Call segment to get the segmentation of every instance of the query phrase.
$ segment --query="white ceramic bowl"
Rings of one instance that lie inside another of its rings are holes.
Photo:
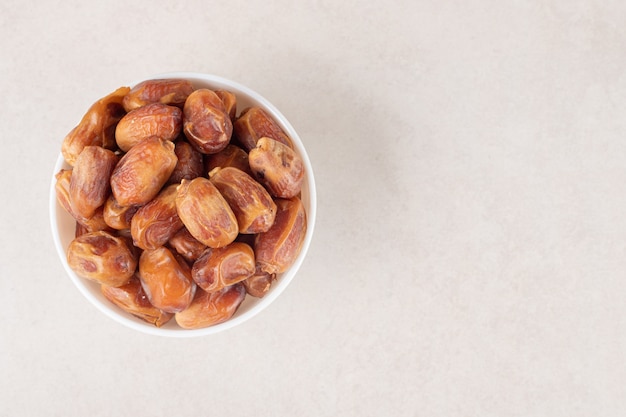
[[[55,191],[55,175],[61,168],[69,168],[60,153],[57,159],[50,186],[49,209],[53,239],[62,264],[70,278],[84,297],[103,313],[114,320],[128,327],[148,334],[175,337],[193,337],[213,334],[236,326],[257,315],[277,298],[294,278],[306,254],[312,238],[316,214],[316,192],[312,167],[300,137],[280,111],[261,95],[242,85],[227,79],[211,75],[191,72],[177,72],[156,75],[146,79],[179,78],[190,80],[196,88],[225,89],[234,92],[238,99],[237,106],[238,112],[249,106],[261,106],[273,117],[290,137],[296,150],[303,159],[306,170],[302,191],[302,200],[307,216],[307,231],[302,249],[294,264],[274,281],[270,290],[263,298],[246,297],[236,313],[230,320],[207,328],[192,330],[186,330],[179,327],[173,319],[162,327],[158,328],[125,312],[107,300],[101,293],[99,284],[77,276],[67,263],[66,250],[75,233],[75,221],[62,207],[57,201]],[[78,119],[83,115],[75,115]],[[94,97],[94,103],[99,97]],[[68,131],[74,126],[68,126]]]

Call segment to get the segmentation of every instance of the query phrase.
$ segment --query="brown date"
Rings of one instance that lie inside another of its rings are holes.
[[[217,168],[210,172],[210,180],[220,192],[231,208],[238,222],[239,233],[246,234],[254,234],[267,231],[273,223],[276,212],[276,206],[267,190],[250,176],[237,168],[229,167],[224,168]]]
[[[178,187],[178,194],[176,198],[176,205],[178,214],[183,223],[193,237],[207,246],[214,248],[225,246],[234,241],[238,233],[238,225],[237,220],[231,208],[215,186],[207,178],[198,177],[192,180],[183,180]]]
[[[183,131],[189,142],[201,152],[205,154],[210,154],[218,152],[227,146],[231,138],[233,126],[224,104],[214,91],[207,89],[199,89],[191,93],[185,102],[183,109]]]
[[[130,89],[129,87],[120,87],[112,93],[105,97],[99,100],[90,107],[77,126],[70,131],[63,141],[62,146],[62,153],[64,158],[67,163],[73,166],[76,159],[86,145],[100,146],[109,149],[114,149],[116,145],[115,140],[115,129],[116,125],[125,113],[122,103],[123,98]]]
[[[110,286],[119,286],[125,284],[134,275],[137,265],[137,260],[133,251],[129,248],[124,239],[115,236],[105,231],[85,233],[74,239],[69,245],[67,252],[67,258],[68,264],[77,275]]]
[[[57,200],[62,207],[70,214],[75,218],[74,214],[71,207],[69,191],[70,181],[72,173],[72,169],[62,169],[55,174],[56,181],[55,184],[55,191]]]
[[[174,144],[170,141],[161,139],[157,137],[150,137],[141,141],[130,149],[120,160],[113,171],[110,182],[113,194],[117,202],[122,206],[141,205],[145,204],[154,198],[168,179],[176,166],[177,158],[174,149]]]
[[[203,175],[204,173],[204,166],[203,155],[192,147],[189,143],[182,140],[175,141],[175,153],[178,159],[176,166],[167,182],[169,184],[180,183],[184,179],[190,180]]]
[[[186,309],[192,301],[196,290],[196,286],[191,277],[191,272],[189,267],[183,259],[179,259],[167,247],[160,247],[153,250],[143,251],[139,259],[139,276],[144,290],[152,305],[166,312],[175,313]]]
[[[120,149],[126,152],[143,139],[153,136],[157,136],[163,139],[172,141],[177,138],[181,131],[182,127],[182,112],[180,108],[159,103],[152,103],[131,111],[124,116],[117,125],[115,132],[115,136],[116,142]]]
[[[272,282],[276,279],[276,274],[271,274],[261,270],[260,265],[257,265],[254,274],[242,281],[245,287],[247,293],[252,296],[257,298],[261,298],[268,292],[271,287]]]
[[[102,206],[96,209],[92,217],[85,219],[75,214],[71,206],[69,193],[72,170],[61,169],[55,176],[56,178],[55,189],[57,200],[64,210],[68,212],[76,221],[75,237],[88,232],[105,230],[109,232],[110,228],[104,219]]]
[[[120,206],[111,193],[105,203],[103,209],[103,216],[106,224],[113,229],[120,230],[129,229],[131,224],[131,219],[139,208],[139,206]]]
[[[167,244],[187,261],[193,263],[208,247],[193,237],[185,227],[183,227],[170,238]]]
[[[213,292],[246,279],[254,273],[255,269],[255,261],[253,249],[249,245],[238,242],[234,242],[224,247],[215,249],[209,248],[196,260],[192,266],[192,278],[200,288],[208,292]]]
[[[88,219],[82,219],[79,221],[77,221],[77,226],[75,238],[81,234],[89,232],[102,231],[112,232],[115,230],[109,226],[104,219],[103,211],[105,207],[101,206],[102,207],[97,208],[93,216]]]
[[[117,155],[113,152],[98,146],[86,146],[76,159],[74,167],[71,175],[69,193],[72,212],[80,219],[87,219],[93,216],[97,208],[104,204],[110,192],[110,185],[109,181],[113,170],[118,161]]]
[[[174,314],[165,312],[153,306],[148,299],[139,279],[135,275],[128,283],[118,287],[113,287],[105,285],[101,285],[101,292],[108,300],[123,310],[141,319],[158,327],[160,327],[169,321]]]
[[[305,173],[303,161],[294,150],[283,144],[273,139],[264,137],[258,140],[256,147],[251,150],[249,154],[249,165],[256,179],[266,187],[272,196],[282,198],[290,198],[296,196],[300,193]]]
[[[191,305],[185,310],[175,314],[175,319],[179,326],[185,329],[195,329],[204,328],[224,322],[230,319],[235,313],[245,298],[246,292],[243,284],[238,283],[224,289],[210,293],[198,289]]]
[[[296,196],[290,199],[276,199],[277,211],[274,223],[267,232],[258,234],[255,238],[254,249],[257,264],[259,265],[261,270],[271,274],[284,272],[291,266],[299,254],[303,244],[307,226],[306,221],[306,215],[303,204]]]
[[[182,79],[157,79],[153,80],[147,80],[140,83],[133,87],[123,99],[123,103],[124,109],[128,112],[151,103],[160,103],[173,106],[182,107],[185,101],[194,89],[190,81]]]
[[[248,153],[241,148],[233,144],[229,144],[221,151],[217,153],[205,156],[205,174],[216,168],[233,167],[241,170],[250,175],[252,175],[252,171],[250,169],[248,161]]]
[[[260,107],[250,107],[243,111],[233,124],[233,129],[234,135],[247,152],[255,147],[258,140],[263,137],[270,137],[290,147],[293,147],[291,140],[277,123]]]
[[[232,121],[234,121],[236,116],[236,112],[237,102],[235,94],[229,91],[225,90],[214,90],[215,94],[219,97],[224,104],[226,113],[227,113]]]
[[[152,200],[138,210],[132,218],[130,230],[134,245],[145,250],[152,250],[164,245],[183,225],[177,213],[175,201],[177,193],[177,185],[173,184],[165,188]]]

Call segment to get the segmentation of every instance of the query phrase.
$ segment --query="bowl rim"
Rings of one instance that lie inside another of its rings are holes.
[[[308,207],[306,207],[307,223],[307,229],[301,251],[296,259],[289,269],[281,275],[280,279],[274,282],[273,288],[246,311],[239,314],[224,322],[204,328],[187,330],[179,327],[173,329],[156,327],[148,323],[144,323],[124,312],[111,303],[106,304],[92,294],[91,290],[86,286],[86,279],[78,276],[69,266],[58,228],[58,218],[60,205],[57,200],[55,187],[56,183],[55,175],[67,164],[59,151],[51,179],[49,202],[50,223],[53,239],[57,253],[66,272],[76,287],[83,296],[102,313],[111,319],[129,328],[146,334],[179,338],[186,338],[204,336],[221,332],[232,328],[249,320],[257,315],[278,298],[291,282],[300,268],[311,244],[315,223],[317,207],[317,201],[314,175],[311,162],[300,137],[288,120],[272,103],[255,91],[244,85],[226,78],[210,74],[195,72],[168,72],[154,75],[139,81],[129,84],[133,86],[147,80],[166,78],[180,78],[226,89],[233,89],[236,94],[243,94],[269,111],[281,126],[291,138],[294,145],[304,162],[308,192]]]

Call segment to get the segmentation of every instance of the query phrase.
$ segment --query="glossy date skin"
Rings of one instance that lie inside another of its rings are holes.
[[[217,188],[207,178],[199,177],[189,181],[183,180],[178,187],[178,193],[176,199],[176,204],[178,215],[189,232],[193,237],[208,247],[215,248],[225,246],[234,241],[238,234],[238,225],[237,220],[232,210]]]
[[[113,152],[98,146],[86,146],[78,156],[71,174],[69,191],[70,201],[73,213],[81,219],[88,219],[92,217],[97,209],[103,205],[108,197],[110,192],[110,178],[113,170],[118,161],[117,155]]]
[[[237,168],[229,167],[224,168],[217,168],[210,172],[210,180],[220,192],[231,208],[238,222],[239,233],[246,234],[254,234],[267,231],[273,224],[276,212],[276,206],[267,190],[250,176]]]
[[[264,137],[259,139],[255,147],[249,153],[248,159],[251,170],[256,179],[266,187],[272,196],[282,198],[290,198],[296,196],[300,193],[305,174],[303,161],[294,150],[283,144],[270,138]]]
[[[72,129],[64,139],[62,145],[62,153],[65,160],[69,165],[73,166],[78,156],[82,151],[85,146],[98,146],[113,150],[116,146],[115,139],[115,128],[120,119],[124,116],[125,112],[122,103],[124,98],[130,89],[129,87],[120,87],[112,93],[94,103],[88,110],[76,127]]]
[[[179,183],[184,179],[190,180],[203,175],[204,173],[204,164],[203,155],[195,149],[187,142],[183,140],[179,140],[175,142],[175,147],[174,151],[177,157],[177,163],[166,184],[175,184]]]
[[[181,131],[182,127],[182,111],[178,107],[170,106],[160,103],[152,103],[127,113],[119,122],[116,127],[115,134],[116,143],[122,151],[126,152],[143,139],[153,136],[172,141],[177,138]]]
[[[207,249],[207,246],[193,237],[189,232],[186,227],[183,227],[170,238],[167,245],[170,247],[187,261],[192,264],[195,260],[199,258],[203,252]]]
[[[261,107],[251,107],[243,110],[241,114],[233,124],[233,129],[234,135],[241,146],[248,152],[255,147],[258,140],[263,137],[269,137],[290,147],[293,147],[291,140],[274,119],[272,119]]]
[[[175,233],[184,226],[178,215],[175,201],[177,194],[177,185],[173,184],[165,188],[152,200],[138,210],[132,218],[130,230],[134,245],[145,250],[152,250],[164,245]]]
[[[123,107],[128,112],[151,103],[160,103],[173,106],[182,107],[188,96],[193,92],[194,88],[190,81],[182,79],[157,79],[153,80],[147,80],[140,83],[130,89],[123,99]]]
[[[248,153],[238,146],[230,144],[220,152],[206,156],[205,161],[205,174],[210,172],[217,168],[233,167],[238,169],[252,176],[252,172],[250,169],[248,159]]]
[[[191,144],[202,153],[207,154],[211,154],[219,152],[227,146],[231,138],[233,126],[224,104],[217,94],[213,91],[208,89],[200,89],[195,91],[186,99],[183,109],[184,120],[183,125],[183,130],[185,135]]]
[[[179,326],[184,329],[195,329],[204,328],[224,322],[230,319],[235,313],[245,298],[246,292],[243,284],[238,283],[218,291],[209,293],[201,289],[197,290],[195,297],[190,306],[185,310],[176,314],[175,319]]]
[[[72,172],[73,170],[61,169],[55,176],[56,180],[55,187],[55,191],[57,200],[62,207],[66,211],[76,220],[75,237],[77,237],[85,233],[99,231],[110,231],[111,229],[104,219],[103,211],[103,207],[98,207],[90,218],[84,218],[74,213],[70,200],[70,183]]]
[[[125,284],[134,275],[137,265],[136,255],[123,238],[117,237],[105,231],[85,233],[74,239],[70,244],[67,250],[67,259],[69,267],[79,276],[110,286],[119,286]]]
[[[253,249],[249,245],[239,242],[234,242],[229,245],[221,248],[213,249],[209,248],[195,261],[192,267],[192,277],[199,287],[208,292],[213,292],[242,281],[251,276],[255,271],[255,261]]]
[[[150,302],[138,278],[134,275],[129,282],[119,287],[115,287],[104,285],[101,286],[101,291],[105,298],[123,310],[159,328],[171,320],[174,314],[165,312],[153,306]]]
[[[293,263],[299,254],[303,244],[307,226],[306,221],[306,215],[303,204],[296,196],[290,199],[276,199],[277,211],[275,221],[271,228],[267,232],[256,235],[254,245],[254,250],[257,264],[259,265],[261,270],[271,274],[285,272]]]
[[[111,189],[116,200],[121,206],[144,205],[153,199],[167,181],[176,166],[177,158],[174,149],[174,144],[170,141],[155,137],[150,137],[143,140],[134,146],[120,159],[111,176]]]
[[[191,270],[184,260],[180,259],[165,247],[160,247],[154,250],[143,251],[139,259],[139,270],[138,274],[143,288],[152,305],[168,313],[174,313],[185,310],[191,302],[196,290],[196,286],[191,277]]]
[[[103,217],[106,224],[113,229],[118,230],[130,229],[132,218],[140,206],[120,206],[111,193],[108,198],[103,207]]]
[[[237,100],[235,94],[229,91],[225,90],[214,90],[215,94],[220,98],[224,105],[226,113],[227,113],[232,121],[234,121],[236,117],[237,105]]]
[[[271,274],[261,270],[261,266],[257,264],[254,273],[249,277],[243,281],[243,283],[247,293],[252,296],[258,298],[262,298],[269,290],[274,280],[276,280],[276,273]]]

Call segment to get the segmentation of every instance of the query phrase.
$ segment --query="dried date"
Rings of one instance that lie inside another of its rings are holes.
[[[192,180],[183,180],[178,187],[178,193],[176,199],[176,205],[178,214],[183,223],[193,237],[207,246],[214,248],[225,246],[234,241],[238,233],[238,225],[237,220],[231,208],[215,186],[207,178],[199,177]]]
[[[248,161],[248,153],[241,148],[233,144],[229,144],[220,152],[206,156],[205,161],[205,173],[210,172],[216,168],[234,167],[239,169],[252,176],[252,172],[250,169]]]
[[[247,174],[239,169],[230,167],[224,168],[217,168],[210,172],[210,180],[220,192],[231,208],[238,222],[239,233],[246,234],[254,234],[267,231],[273,224],[276,212],[276,206],[271,197],[264,187]]]
[[[165,312],[153,306],[148,299],[139,279],[135,275],[128,283],[118,287],[113,287],[105,285],[101,285],[101,291],[105,298],[123,310],[157,327],[160,327],[167,323],[173,316],[173,314]]]
[[[170,141],[161,139],[157,137],[151,137],[143,140],[133,147],[120,159],[111,176],[111,186],[114,197],[121,206],[142,205],[147,203],[155,197],[171,175],[177,163],[177,159],[174,149],[174,144]]]
[[[175,148],[174,150],[178,160],[176,166],[167,182],[169,184],[174,184],[179,183],[184,179],[190,180],[203,175],[204,173],[204,166],[203,155],[192,147],[189,143],[182,140],[175,141]]]
[[[139,259],[139,270],[138,274],[145,292],[152,305],[166,312],[173,313],[185,310],[193,299],[196,290],[196,286],[191,277],[191,270],[184,260],[179,260],[168,248],[160,247],[154,250],[143,251]]]
[[[145,250],[152,250],[164,245],[175,233],[184,226],[177,213],[175,200],[177,193],[177,185],[173,184],[165,188],[152,200],[138,210],[132,218],[130,230],[134,245]]]
[[[183,114],[184,118],[183,127],[184,134],[192,145],[201,152],[205,154],[210,154],[218,152],[225,148],[228,144],[231,138],[233,126],[230,118],[222,101],[213,90],[206,89],[199,89],[190,94],[185,103],[183,109]]]
[[[112,93],[94,103],[88,110],[76,127],[72,129],[64,139],[62,145],[62,153],[65,160],[68,164],[73,166],[77,157],[82,151],[85,146],[100,146],[109,149],[114,149],[116,145],[115,140],[115,128],[120,119],[124,116],[125,112],[121,102],[130,89],[129,87],[120,87]]]
[[[140,83],[130,89],[123,99],[123,107],[128,112],[151,103],[160,103],[173,106],[182,107],[188,96],[193,92],[194,88],[190,81],[182,79],[157,79],[153,80],[147,80]]]
[[[247,152],[255,147],[258,140],[263,137],[269,137],[290,147],[293,147],[291,140],[274,119],[272,119],[261,107],[252,107],[244,109],[240,115],[233,124],[233,132],[238,141]]]
[[[67,261],[70,268],[80,276],[110,286],[119,286],[125,284],[134,275],[137,265],[137,260],[133,251],[129,248],[124,239],[115,236],[105,231],[85,233],[74,239],[69,245],[67,252]]]
[[[276,199],[277,211],[275,220],[272,226],[267,232],[258,234],[255,238],[254,249],[257,264],[259,265],[261,270],[270,274],[285,272],[293,263],[299,254],[303,244],[307,227],[305,211],[301,201],[296,197],[289,199]]]
[[[120,149],[126,152],[143,139],[153,136],[172,141],[177,138],[181,131],[182,127],[182,111],[177,107],[167,105],[159,103],[152,103],[131,111],[124,116],[117,125],[115,133],[116,142]]]
[[[250,167],[256,179],[266,187],[272,196],[282,198],[290,198],[296,196],[300,193],[305,173],[303,161],[294,150],[283,144],[270,138],[264,137],[257,142],[256,147],[251,150],[248,158]]]
[[[243,284],[239,283],[215,292],[209,293],[199,288],[191,304],[186,310],[176,313],[175,319],[179,326],[185,329],[196,329],[209,327],[229,320],[235,313],[245,298],[246,292]]]
[[[118,157],[112,151],[96,146],[86,146],[77,158],[70,179],[69,194],[72,211],[79,219],[90,219],[98,208],[104,204],[110,192],[110,185],[109,181],[113,170],[118,161]]]
[[[192,266],[192,277],[198,286],[208,292],[213,292],[236,283],[244,280],[252,275],[255,271],[255,261],[253,249],[249,245],[238,242],[234,242],[224,247],[215,249],[209,248],[196,260]]]

